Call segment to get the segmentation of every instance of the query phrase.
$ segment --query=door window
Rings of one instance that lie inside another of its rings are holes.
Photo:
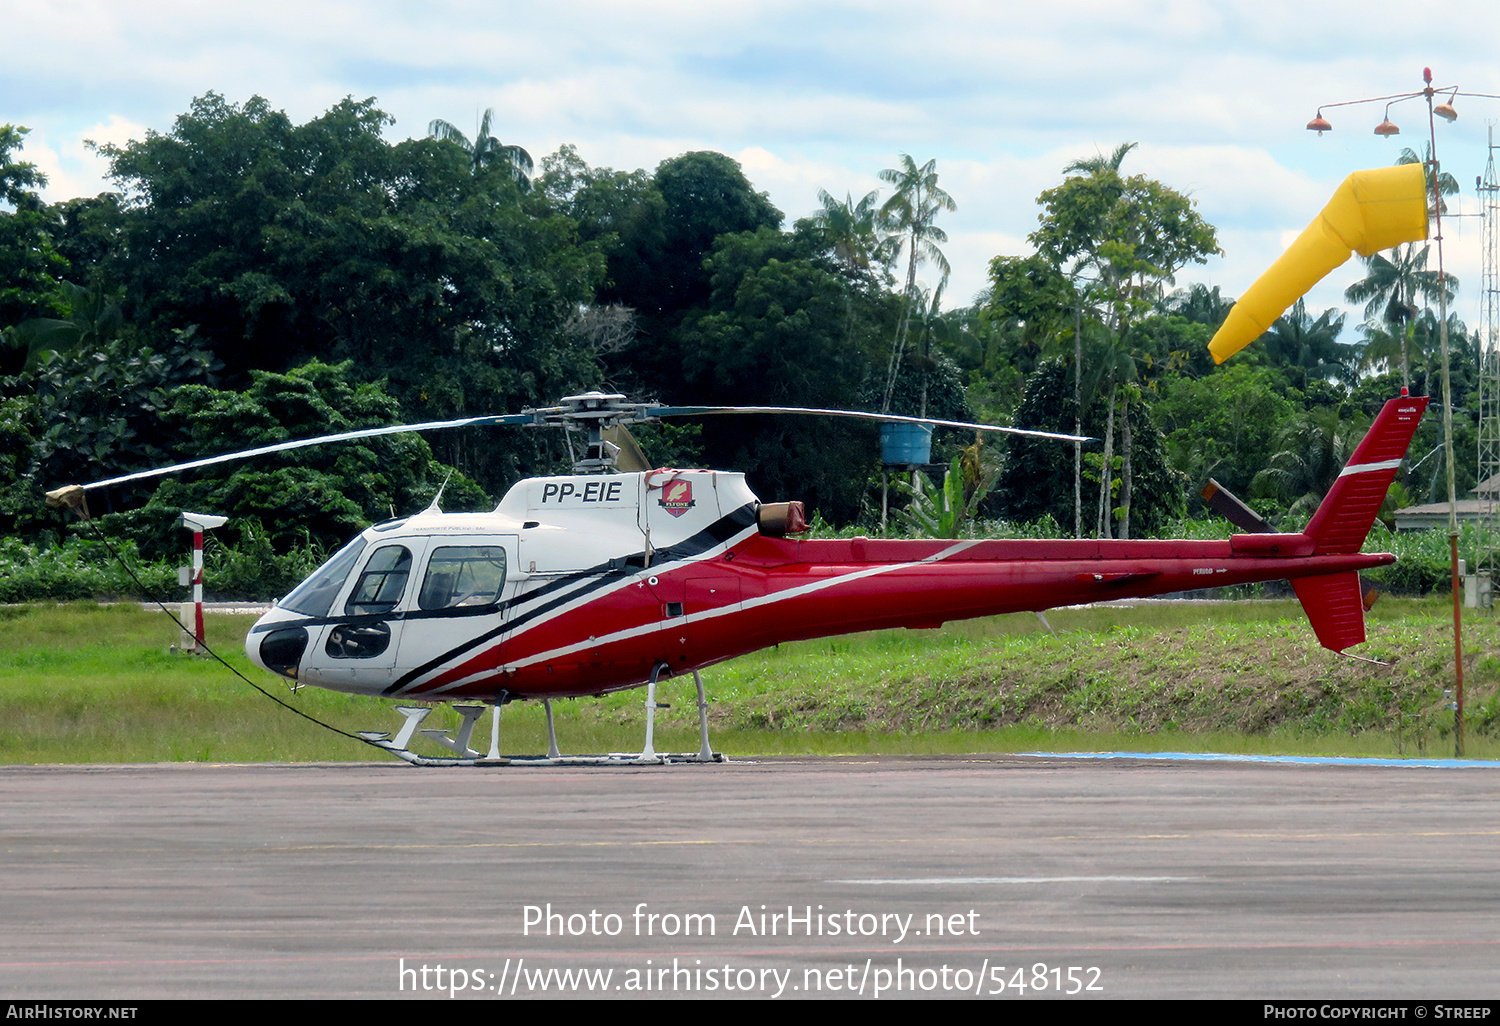
[[[418,598],[418,607],[423,610],[482,607],[498,603],[506,574],[506,553],[502,545],[480,546],[444,546],[436,548],[431,555]]]
[[[410,551],[402,545],[389,545],[377,549],[364,568],[345,606],[345,612],[349,614],[381,614],[391,612],[399,602],[405,590],[411,568],[412,558]]]

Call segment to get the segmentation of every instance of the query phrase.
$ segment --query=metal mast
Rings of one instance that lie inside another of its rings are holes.
[[[1481,527],[1476,555],[1479,570],[1491,573],[1492,581],[1500,564],[1500,496],[1494,495],[1495,484],[1490,484],[1500,473],[1500,176],[1496,175],[1494,126],[1492,122],[1489,129],[1488,157],[1483,176],[1476,184],[1481,207],[1482,275],[1478,332],[1480,371],[1479,391],[1480,413],[1478,440],[1478,479],[1481,485]]]

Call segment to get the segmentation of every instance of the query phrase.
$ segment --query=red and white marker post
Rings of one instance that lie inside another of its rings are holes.
[[[227,517],[202,514],[184,511],[178,519],[178,525],[193,532],[193,559],[191,568],[184,567],[179,570],[179,583],[192,585],[191,616],[194,627],[190,643],[174,650],[184,653],[201,654],[205,647],[205,633],[203,609],[203,539],[205,531],[220,527],[227,523]],[[190,615],[186,606],[183,611],[185,620]]]

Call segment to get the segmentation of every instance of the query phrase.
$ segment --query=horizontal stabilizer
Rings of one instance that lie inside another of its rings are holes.
[[[1298,578],[1291,582],[1320,643],[1334,652],[1340,652],[1365,640],[1364,605],[1358,574],[1352,570],[1341,573]]]

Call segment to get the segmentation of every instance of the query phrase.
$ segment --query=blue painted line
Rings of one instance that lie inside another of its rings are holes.
[[[1500,769],[1500,760],[1445,759],[1409,759],[1366,757],[1310,757],[1253,755],[1221,753],[1159,752],[1102,752],[1088,753],[1028,752],[1019,754],[1048,758],[1103,760],[1112,759],[1198,761],[1310,765],[1328,765],[1370,767],[1477,769]]]

